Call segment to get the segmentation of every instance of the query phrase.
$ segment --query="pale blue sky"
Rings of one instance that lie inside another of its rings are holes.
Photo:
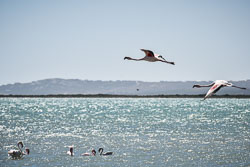
[[[129,80],[152,81],[176,81],[199,80],[214,80],[218,79],[233,80],[241,80],[250,79],[250,0],[174,0],[170,1],[164,0],[127,0],[123,1],[115,0],[60,0],[56,1],[50,0],[0,0],[0,85],[18,82],[27,82],[49,78],[81,79],[98,80]],[[128,61],[122,60],[126,56],[140,58],[144,56],[141,48],[149,49],[164,56],[167,60],[176,62],[175,66],[159,62],[153,63]]]

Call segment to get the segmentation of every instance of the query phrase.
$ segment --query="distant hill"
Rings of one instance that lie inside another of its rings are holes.
[[[195,84],[208,84],[213,81],[188,81],[184,82],[178,81],[167,81],[153,82],[131,81],[96,81],[73,79],[63,79],[55,78],[53,79],[47,79],[35,81],[28,83],[21,83],[9,84],[0,86],[0,94],[9,95],[11,94],[16,95],[37,95],[60,94],[98,94],[131,95],[177,95],[175,94],[184,95],[190,95],[205,94],[209,88],[202,88],[198,89],[191,88]],[[250,95],[250,80],[246,80],[242,81],[229,81],[236,85],[248,88],[248,90],[242,90],[234,88],[224,88],[217,93],[219,95],[225,94],[234,95]]]

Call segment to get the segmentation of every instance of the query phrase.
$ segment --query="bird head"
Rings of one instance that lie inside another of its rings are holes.
[[[200,85],[193,85],[193,88],[198,87],[196,88],[200,88]]]
[[[29,148],[26,148],[25,150],[27,154],[28,156],[30,152]]]
[[[124,57],[124,60],[128,59],[126,60],[131,60],[133,58],[128,57]]]
[[[21,148],[23,148],[23,144],[20,140],[20,142],[18,142],[17,146],[18,144],[18,148],[20,144]]]
[[[95,157],[96,153],[96,152],[93,148],[92,153]]]

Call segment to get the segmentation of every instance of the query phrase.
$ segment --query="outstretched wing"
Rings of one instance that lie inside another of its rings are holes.
[[[223,87],[223,84],[219,83],[216,84],[216,82],[209,90],[206,95],[204,99],[205,99],[216,93],[218,91]]]
[[[146,56],[150,57],[154,57],[154,53],[153,52],[149,50],[141,49],[141,51],[145,52]]]

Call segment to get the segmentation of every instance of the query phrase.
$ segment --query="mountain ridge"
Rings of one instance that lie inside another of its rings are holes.
[[[121,80],[111,81],[91,80],[69,79],[55,78],[51,78],[24,83],[18,83],[2,85],[0,87],[0,94],[7,95],[13,94],[18,95],[34,95],[69,94],[102,94],[125,95],[177,95],[175,94],[184,95],[194,95],[205,94],[208,90],[208,88],[201,88],[199,89],[191,87],[195,84],[208,84],[213,81],[163,81],[155,82],[137,81]],[[249,90],[243,90],[232,88],[223,88],[216,94],[221,95],[225,94],[236,95],[250,95],[250,79],[246,80],[236,81],[229,81],[238,86],[245,87]]]

